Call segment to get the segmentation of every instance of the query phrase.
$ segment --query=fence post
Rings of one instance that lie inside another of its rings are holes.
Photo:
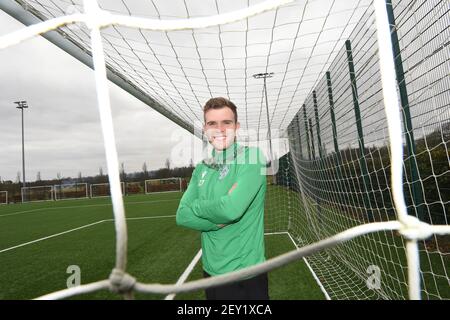
[[[310,139],[309,132],[309,127],[306,112],[306,106],[304,103],[302,107],[303,111],[304,121],[305,125],[306,139],[307,144],[308,156],[309,160],[312,160],[311,151]]]
[[[323,154],[321,138],[320,127],[319,116],[318,111],[317,98],[316,91],[313,91],[313,100],[315,116],[316,124],[317,137],[319,154],[320,159],[324,158],[323,157]]]
[[[311,151],[312,159],[313,161],[316,157],[315,151],[314,138],[313,130],[312,125],[312,121],[310,117],[308,120],[309,125],[309,129],[311,138]]]
[[[364,188],[363,193],[363,199],[364,205],[368,215],[369,223],[374,221],[373,213],[370,207],[370,201],[368,192],[370,183],[368,172],[367,164],[365,160],[365,148],[360,109],[355,70],[352,51],[351,42],[349,39],[345,43],[347,53],[347,57],[353,101],[357,129],[358,135],[358,139],[360,154],[360,161],[361,174],[363,177],[363,184]]]
[[[296,122],[298,130],[297,134],[298,134],[299,153],[300,159],[304,159],[303,158],[302,142],[301,139],[300,122],[301,122],[300,118],[300,114],[298,113],[297,112],[296,118]]]
[[[319,114],[318,114],[317,95],[315,89],[313,92],[313,100],[315,117],[316,125],[317,139],[318,143],[319,159],[318,164],[320,171],[325,170],[325,166],[321,164],[323,164],[323,155],[321,135],[320,129]],[[323,223],[322,222],[321,199],[323,195],[322,194],[325,190],[320,177],[316,179],[317,192],[315,194],[317,195],[316,200],[318,207],[318,217],[319,223]],[[326,173],[322,173],[323,176]]]
[[[326,76],[328,91],[328,96],[330,108],[330,112],[332,127],[334,150],[336,154],[335,160],[336,166],[336,171],[338,178],[338,184],[341,188],[342,192],[345,193],[345,185],[343,182],[343,177],[341,165],[342,165],[342,160],[338,145],[337,134],[336,121],[334,109],[334,101],[332,87],[331,77],[331,73],[326,71]],[[339,197],[343,206],[345,201],[342,194]]]

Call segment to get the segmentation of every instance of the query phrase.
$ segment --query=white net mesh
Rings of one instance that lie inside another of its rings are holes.
[[[102,30],[107,67],[139,89],[142,94],[150,96],[164,107],[169,118],[180,120],[189,126],[193,124],[201,133],[202,105],[212,96],[228,96],[238,107],[239,117],[243,131],[251,131],[251,140],[265,139],[267,127],[265,109],[261,109],[263,93],[261,80],[253,79],[252,75],[263,72],[274,72],[275,76],[268,83],[269,116],[273,130],[285,129],[319,77],[327,68],[342,42],[346,39],[370,2],[366,0],[336,1],[329,0],[299,1],[242,21],[201,29],[165,32],[126,28],[115,26]],[[206,17],[238,10],[262,1],[202,1],[201,6],[195,1],[143,1],[98,1],[100,7],[114,13],[158,19],[182,19]],[[47,1],[25,1],[30,11],[34,8],[42,20],[60,17],[68,13],[83,12],[82,1],[51,0]],[[91,51],[90,31],[84,23],[61,28],[60,32],[85,50]]]
[[[287,172],[286,177],[299,200],[289,230],[301,245],[312,243],[360,224],[398,219],[398,213],[394,204],[391,183],[391,153],[381,83],[376,28],[368,22],[375,21],[373,8],[369,8],[331,64],[329,70],[317,84],[288,128],[291,151],[284,161]],[[445,18],[449,13],[448,3],[440,0],[433,3],[394,1],[393,14],[399,17],[396,31],[400,41],[396,53],[397,78],[401,79],[401,73],[407,76],[398,85],[402,102],[405,153],[404,164],[405,181],[403,186],[409,214],[431,224],[448,224],[449,211],[448,184],[444,180],[449,177],[448,155],[449,59],[440,53],[450,34]],[[339,247],[311,257],[310,262],[330,295],[337,298],[382,298],[401,299],[407,297],[408,276],[406,267],[405,240],[396,232],[390,231],[364,236]],[[423,287],[422,298],[449,298],[449,236],[435,236],[420,243],[421,273]],[[369,266],[379,266],[383,279],[378,290],[371,290],[366,283]],[[425,35],[431,32],[437,36],[431,39]]]

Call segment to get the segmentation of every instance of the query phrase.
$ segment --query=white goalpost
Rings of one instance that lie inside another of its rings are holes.
[[[171,178],[151,179],[145,180],[145,193],[148,194],[156,193],[173,192],[181,192],[182,190],[182,179],[177,177],[176,177]]]
[[[0,204],[8,204],[8,191],[0,191]]]
[[[99,183],[97,184],[90,184],[90,197],[92,198],[105,197],[110,197],[111,195],[110,183]],[[124,182],[120,182],[121,191],[123,196],[125,194],[124,191],[125,191],[124,186]]]
[[[55,201],[63,200],[78,199],[89,198],[89,192],[87,183],[71,183],[73,184],[68,184],[54,185]]]
[[[54,187],[52,186],[34,186],[30,187],[22,187],[21,190],[22,203],[28,202],[32,202],[53,201],[54,199]]]

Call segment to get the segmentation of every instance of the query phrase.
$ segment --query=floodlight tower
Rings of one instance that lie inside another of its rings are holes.
[[[17,108],[21,110],[22,128],[22,181],[23,187],[27,186],[26,185],[25,170],[25,162],[24,143],[24,112],[23,114],[24,109],[28,108],[27,101],[16,101],[15,104],[17,104]]]
[[[272,78],[274,74],[275,73],[271,72],[269,73],[261,73],[255,74],[252,76],[256,79],[263,79],[264,81],[264,90],[266,106],[267,123],[268,129],[269,151],[269,162],[271,166],[272,170],[272,178],[273,184],[276,184],[275,171],[274,173],[273,166],[273,162],[272,139],[270,122],[269,115],[268,101],[267,88],[267,78]]]

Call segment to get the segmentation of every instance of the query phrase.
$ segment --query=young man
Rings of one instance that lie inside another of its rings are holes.
[[[236,141],[236,132],[240,126],[237,120],[236,106],[226,98],[211,98],[204,107],[204,132],[214,149],[211,157],[196,166],[187,190],[180,201],[176,219],[178,225],[201,231],[202,249],[202,261],[205,277],[215,276],[245,268],[265,261],[264,230],[264,205],[266,188],[265,161],[260,149],[241,146]],[[207,300],[228,299],[269,300],[267,273],[252,278],[218,287],[206,289]]]

